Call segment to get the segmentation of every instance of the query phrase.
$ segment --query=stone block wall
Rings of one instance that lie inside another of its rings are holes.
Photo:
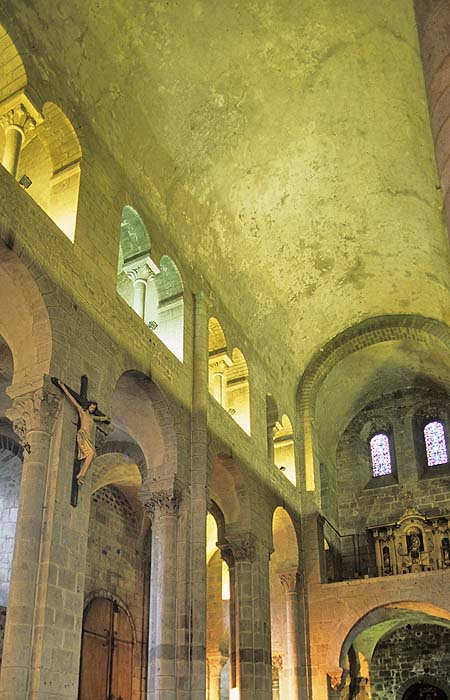
[[[365,530],[368,526],[396,521],[409,505],[413,505],[426,515],[444,515],[450,512],[450,469],[448,465],[426,468],[420,454],[419,443],[424,439],[416,427],[416,415],[426,412],[441,418],[448,427],[448,415],[445,406],[445,396],[425,389],[408,389],[386,397],[381,401],[365,408],[355,417],[344,433],[337,448],[337,486],[338,528],[341,535],[340,547],[343,560],[343,578],[353,578],[355,570],[361,569],[362,573],[375,574],[373,543]],[[393,475],[372,477],[369,443],[370,436],[377,426],[386,426],[390,433],[391,452],[393,464]]]
[[[8,450],[0,448],[0,606],[7,606],[11,568],[14,546],[14,542],[22,469],[22,463],[19,457]]]
[[[149,575],[149,552],[144,554],[140,532],[140,524],[132,507],[121,491],[112,486],[107,486],[96,492],[92,497],[88,544],[85,593],[88,600],[94,597],[106,597],[116,599],[124,605],[132,619],[136,637],[135,641],[133,667],[133,700],[141,699],[144,687],[147,631],[148,581],[145,571],[146,567]]]
[[[375,650],[370,670],[370,679],[372,695],[372,700],[401,700],[402,692],[409,685],[409,681],[420,680],[425,677],[431,681],[435,679],[446,685],[450,685],[450,630],[436,625],[422,625],[416,624],[402,627],[380,641]]]

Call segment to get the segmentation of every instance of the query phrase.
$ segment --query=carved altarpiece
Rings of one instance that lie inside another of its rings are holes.
[[[412,573],[450,568],[450,516],[428,517],[416,509],[411,507],[406,510],[398,521],[368,528],[374,539],[377,569],[378,576]]]

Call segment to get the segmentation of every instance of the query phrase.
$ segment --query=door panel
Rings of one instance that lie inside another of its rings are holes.
[[[80,677],[79,700],[132,700],[133,652],[133,632],[129,618],[124,609],[109,599],[100,598],[92,601],[85,615],[83,628]]]
[[[79,696],[81,700],[106,700],[108,696],[109,645],[107,639],[84,632],[82,642],[82,653]]]

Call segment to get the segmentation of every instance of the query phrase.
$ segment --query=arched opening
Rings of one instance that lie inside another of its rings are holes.
[[[18,445],[17,438],[13,432],[9,421],[6,417],[5,413],[9,405],[9,400],[5,390],[12,384],[13,370],[13,359],[10,349],[4,340],[0,335],[0,669],[8,603],[15,535],[22,471],[22,448]]]
[[[117,291],[128,304],[164,344],[178,359],[183,360],[184,334],[184,285],[177,266],[169,256],[163,254],[158,266],[151,257],[151,241],[145,225],[137,211],[127,205],[123,210],[121,228],[117,283]]]
[[[296,486],[296,468],[295,459],[294,438],[292,426],[288,416],[284,413],[280,422],[276,423],[273,436],[274,463],[291,482]]]
[[[133,666],[134,646],[135,642],[131,620],[128,611],[113,597],[99,597],[92,598],[86,608],[83,621],[79,695],[79,700],[98,700],[102,698],[120,698],[124,700],[132,700],[133,694]]]
[[[31,98],[23,63],[7,33],[0,26],[0,110],[0,152],[2,156],[2,164],[23,186],[36,203],[41,207],[72,242],[74,240],[80,177],[81,149],[77,135],[70,121],[61,109],[53,103],[46,103],[43,107]]]
[[[405,692],[401,700],[449,700],[448,695],[442,690],[434,684],[433,679],[430,682],[424,681],[412,684]]]
[[[369,697],[373,700],[383,700],[388,697],[397,700],[424,700],[429,692],[435,698],[448,697],[450,675],[447,670],[450,645],[450,615],[448,611],[419,602],[391,604],[372,610],[355,625],[347,637],[341,652],[341,665],[348,670],[346,684],[355,697]]]
[[[430,467],[426,461],[424,427],[437,417],[445,423],[450,389],[449,332],[443,325],[425,318],[401,316],[372,319],[348,330],[328,343],[307,371],[299,390],[299,422],[302,429],[298,439],[304,446],[303,463],[307,483],[324,518],[325,535],[341,565],[335,568],[344,579],[417,571],[441,566],[423,556],[424,546],[414,562],[402,559],[399,550],[415,556],[411,542],[397,543],[390,552],[375,550],[380,542],[372,529],[376,526],[399,523],[407,507],[418,507],[425,518],[437,512],[435,498],[450,469],[441,452],[438,464]],[[439,504],[439,515],[444,516],[450,506],[450,497]],[[408,504],[402,495],[408,481]],[[440,543],[432,544],[439,549]]]
[[[224,700],[230,697],[229,675],[230,631],[230,581],[228,565],[222,559],[217,544],[219,540],[218,527],[214,516],[209,512],[207,516],[207,602],[206,606],[207,614],[207,622],[206,626],[207,634],[206,650],[207,662],[207,677],[208,699],[213,700]],[[217,505],[214,511],[218,512]]]
[[[270,599],[271,621],[272,659],[272,683],[273,697],[277,700],[297,700],[299,696],[299,686],[300,666],[299,662],[300,624],[300,616],[298,596],[298,582],[299,562],[297,536],[291,518],[282,507],[278,507],[274,512],[272,524],[273,542],[273,553],[270,560]]]
[[[248,367],[243,353],[236,347],[232,352],[231,356],[232,364],[227,370],[226,374],[227,392],[227,409],[229,413],[235,421],[244,431],[250,435],[251,431],[250,416],[250,391]]]
[[[20,394],[25,386],[29,391],[42,385],[42,375],[49,372],[51,351],[51,329],[46,309],[39,291],[28,270],[12,251],[0,244],[0,298],[4,301],[0,314],[0,649],[2,648],[13,569],[13,554],[18,516],[23,465],[23,449],[13,429],[9,412],[12,406],[10,395],[18,386]]]
[[[211,317],[208,324],[209,372],[209,392],[243,430],[250,435],[250,399],[248,367],[243,353],[236,347],[229,356],[225,335],[217,318]]]

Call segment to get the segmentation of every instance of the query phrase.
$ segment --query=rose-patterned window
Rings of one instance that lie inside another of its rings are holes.
[[[372,472],[374,477],[384,476],[392,473],[392,464],[389,437],[384,433],[378,433],[373,436],[370,441],[370,445],[372,468]]]

